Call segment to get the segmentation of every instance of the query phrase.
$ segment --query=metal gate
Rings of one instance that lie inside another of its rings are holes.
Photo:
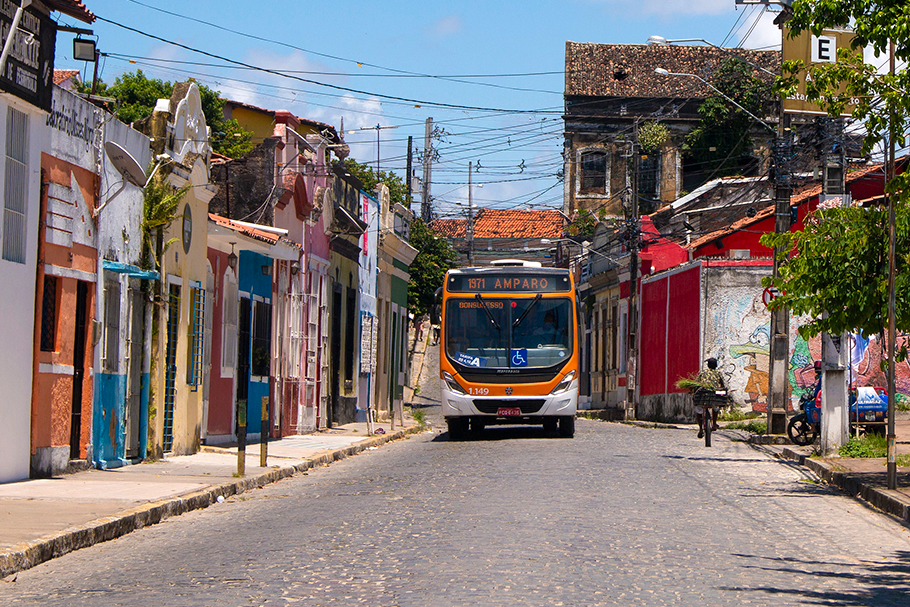
[[[169,285],[169,301],[167,327],[166,363],[165,374],[165,391],[162,442],[162,448],[164,452],[170,452],[173,447],[173,431],[174,409],[176,397],[176,359],[180,304],[180,285]]]

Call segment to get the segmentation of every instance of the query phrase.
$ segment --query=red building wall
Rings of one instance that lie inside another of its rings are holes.
[[[641,396],[680,392],[674,385],[677,379],[698,371],[700,351],[700,285],[701,265],[695,265],[686,269],[646,282],[642,286],[641,302],[640,391]]]

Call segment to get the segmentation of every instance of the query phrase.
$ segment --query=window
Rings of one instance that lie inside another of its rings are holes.
[[[56,325],[57,315],[56,311],[57,299],[57,277],[45,274],[42,304],[40,350],[47,352],[54,352],[56,347]]]
[[[254,303],[253,316],[251,374],[258,377],[268,377],[270,373],[271,341],[271,304],[257,299]]]
[[[28,155],[28,115],[8,107],[7,124],[3,226],[2,258],[12,262],[24,264],[26,260],[27,240],[27,227],[26,222],[28,169],[27,165]]]
[[[233,377],[234,369],[237,363],[238,315],[239,297],[237,283],[233,271],[227,270],[223,284],[222,321],[221,377]]]
[[[660,199],[660,151],[646,155],[641,155],[639,163],[638,188],[640,197],[655,201]]]
[[[108,279],[105,283],[104,302],[104,322],[103,371],[110,373],[117,373],[119,369],[120,321],[120,282]]]
[[[607,154],[603,151],[590,151],[581,153],[581,193],[604,194],[607,192]]]
[[[348,286],[346,301],[346,333],[344,357],[344,377],[346,381],[354,382],[354,358],[356,347],[354,338],[356,331],[356,290]],[[352,382],[351,388],[353,388]]]
[[[205,319],[205,290],[199,287],[192,287],[190,291],[189,306],[190,304],[188,330],[187,351],[187,366],[186,383],[196,389],[202,384],[204,355]]]

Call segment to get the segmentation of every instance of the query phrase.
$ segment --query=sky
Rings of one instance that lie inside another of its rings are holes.
[[[433,209],[436,217],[467,217],[468,169],[472,162],[472,195],[474,208],[562,209],[562,130],[565,42],[644,44],[652,34],[672,40],[698,38],[720,46],[779,50],[781,33],[772,22],[776,8],[736,4],[734,0],[576,0],[515,2],[463,0],[457,3],[406,0],[333,2],[204,0],[82,0],[99,19],[89,26],[58,14],[60,24],[91,29],[100,51],[99,77],[110,84],[121,73],[141,69],[147,76],[175,82],[191,78],[218,91],[226,98],[331,124],[342,133],[355,159],[376,167],[378,151],[380,170],[392,170],[405,179],[408,136],[413,137],[416,174],[424,150],[425,120],[432,117],[435,127],[432,183]],[[72,60],[72,33],[58,32],[56,69],[81,69],[84,81],[92,79],[92,64]]]

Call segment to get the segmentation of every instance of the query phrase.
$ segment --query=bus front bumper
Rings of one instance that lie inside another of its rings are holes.
[[[521,396],[513,397],[488,397],[460,394],[448,389],[443,382],[442,395],[442,410],[444,417],[479,417],[493,419],[507,419],[519,424],[521,419],[527,419],[533,423],[539,423],[539,418],[550,417],[575,416],[577,406],[578,381],[576,378],[567,390],[554,395]]]

